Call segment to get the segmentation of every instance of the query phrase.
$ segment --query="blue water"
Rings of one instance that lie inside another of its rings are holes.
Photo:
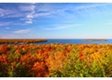
[[[47,42],[41,42],[37,44],[44,44],[55,43],[59,43],[66,44],[64,43],[73,44],[111,44],[112,43],[112,39],[107,39],[103,40],[99,39],[92,39],[94,40],[90,39],[92,40],[86,39],[48,39]]]

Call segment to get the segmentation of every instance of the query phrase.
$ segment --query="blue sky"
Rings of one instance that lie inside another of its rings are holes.
[[[0,3],[0,38],[48,38],[63,38],[67,39],[84,38],[88,39],[89,38],[112,38],[112,4],[108,3],[103,4],[103,3],[96,4],[96,3],[54,3],[23,3],[25,4],[19,3]]]

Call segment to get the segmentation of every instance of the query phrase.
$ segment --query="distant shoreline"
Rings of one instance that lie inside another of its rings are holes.
[[[112,38],[111,40],[107,39],[0,39],[0,44],[31,44],[29,43],[38,44],[45,44],[56,43],[60,43],[64,44],[62,43],[67,44],[102,44],[106,43],[104,44],[110,43],[108,44],[112,43]]]
[[[44,39],[0,39],[0,44],[23,44],[27,43],[25,44],[29,43],[33,43],[46,42],[48,40]]]

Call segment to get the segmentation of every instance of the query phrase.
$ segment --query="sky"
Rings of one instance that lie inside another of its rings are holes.
[[[83,39],[98,38],[103,39],[107,38],[111,39],[112,37],[112,4],[110,3],[0,3],[0,38],[14,38],[18,39],[26,38],[31,39],[29,38],[36,39],[40,38],[49,39]]]

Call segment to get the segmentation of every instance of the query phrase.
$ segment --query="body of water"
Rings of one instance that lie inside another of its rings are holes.
[[[112,39],[104,39],[106,40],[102,39],[49,39],[45,42],[40,42],[36,44],[43,44],[56,43],[60,43],[67,44],[65,43],[72,44],[111,44],[112,43]]]

